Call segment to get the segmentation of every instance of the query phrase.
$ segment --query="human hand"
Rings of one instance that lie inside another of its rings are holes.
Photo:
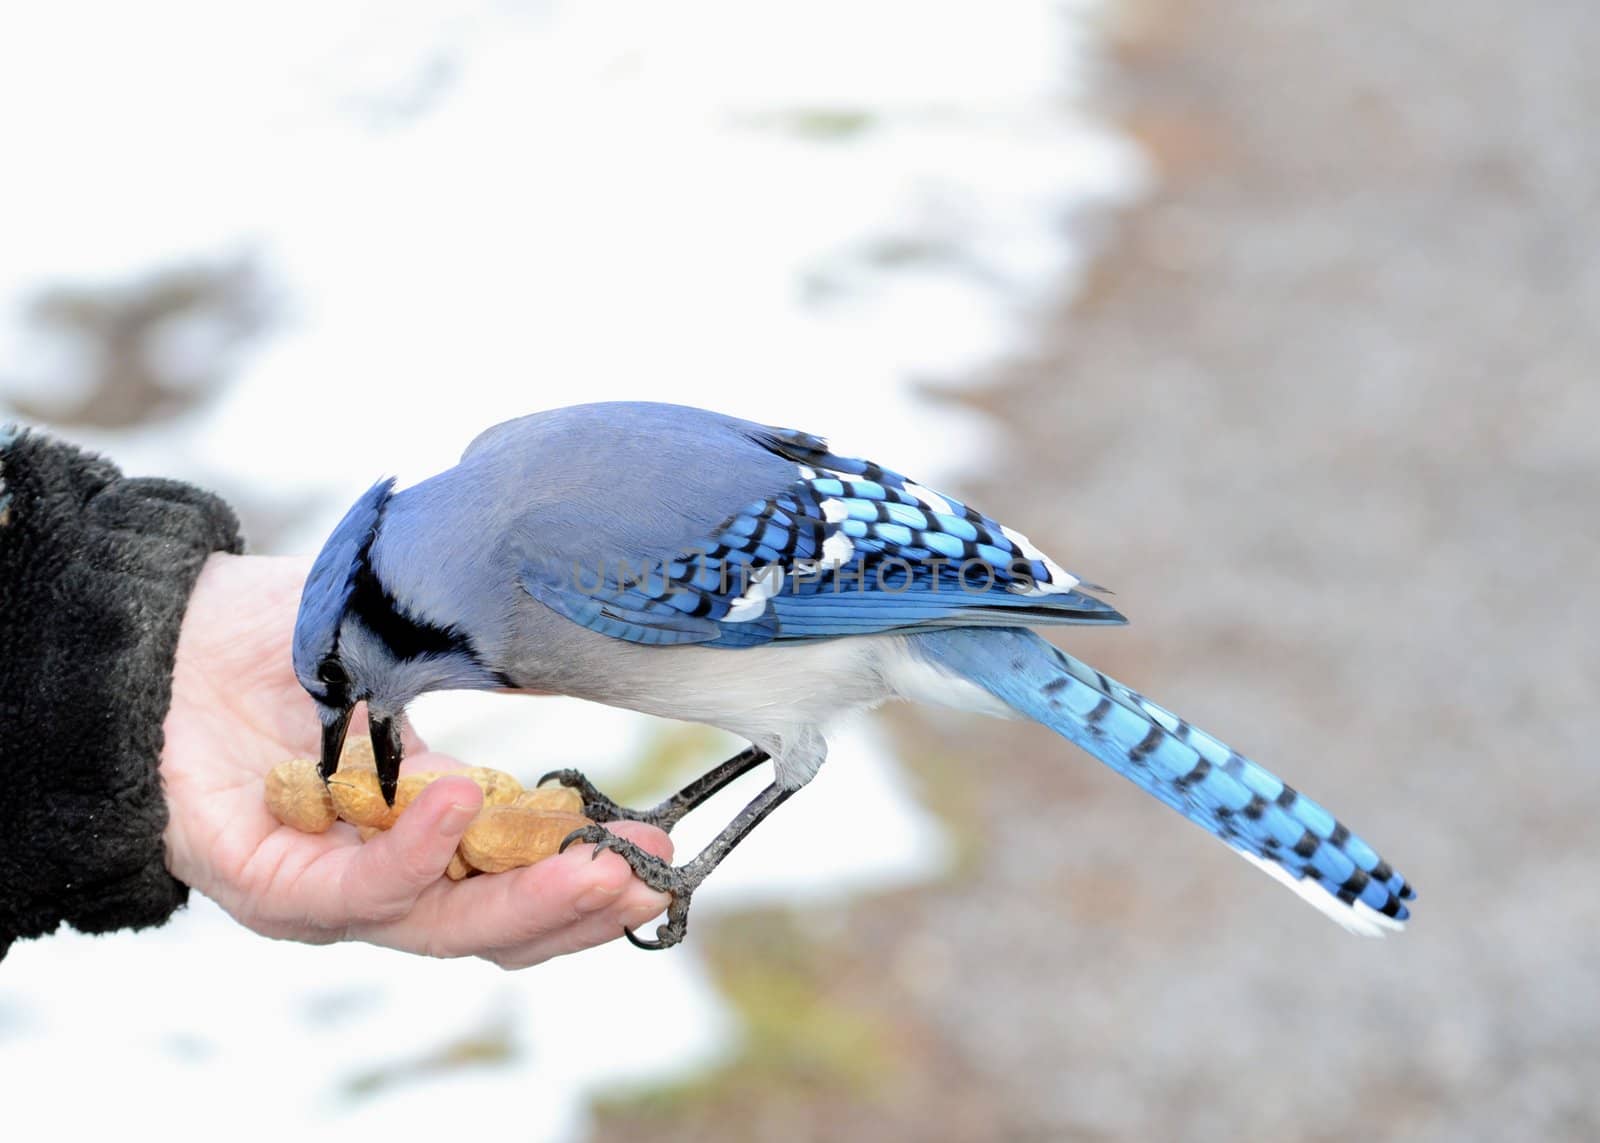
[[[177,878],[213,899],[242,924],[265,935],[316,943],[352,939],[435,956],[479,956],[507,968],[523,967],[611,940],[662,912],[668,899],[636,880],[622,858],[581,844],[530,867],[451,883],[442,874],[483,794],[468,778],[439,778],[413,802],[392,829],[363,844],[344,822],[325,834],[305,834],[278,823],[263,805],[263,775],[288,757],[317,757],[320,731],[313,705],[291,672],[290,639],[309,560],[214,554],[195,586],[181,629],[161,769],[171,816],[165,835],[168,867]],[[667,859],[672,843],[662,831],[639,823],[619,822],[609,828]],[[408,729],[405,771],[451,769],[461,763],[426,749]]]

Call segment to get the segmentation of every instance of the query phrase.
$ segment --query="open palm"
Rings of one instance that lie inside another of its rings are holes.
[[[306,834],[278,824],[262,802],[264,773],[286,758],[316,756],[319,726],[310,700],[293,678],[288,645],[309,560],[212,555],[197,583],[181,630],[161,766],[171,817],[165,836],[169,868],[178,879],[212,898],[243,924],[266,935],[318,943],[355,939],[436,956],[479,956],[511,969],[605,942],[659,914],[668,900],[639,882],[619,857],[583,845],[527,868],[453,883],[442,873],[482,798],[478,786],[466,777],[438,779],[411,805],[393,829],[363,844],[343,822],[324,835]],[[613,828],[663,857],[671,857],[667,835],[639,823],[617,823]],[[461,763],[429,752],[408,732],[406,769],[450,769]]]

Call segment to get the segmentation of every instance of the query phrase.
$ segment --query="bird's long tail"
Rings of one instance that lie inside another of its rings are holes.
[[[913,653],[939,670],[977,685],[1016,711],[1051,728],[1207,830],[1350,931],[1373,937],[1404,926],[1414,894],[1408,883],[1366,843],[1321,807],[1249,759],[1135,692],[1023,629],[961,629],[920,634],[907,641]]]

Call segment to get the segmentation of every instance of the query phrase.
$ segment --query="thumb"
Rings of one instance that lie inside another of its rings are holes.
[[[393,827],[362,845],[346,869],[341,888],[352,921],[387,921],[406,916],[421,893],[441,878],[466,828],[482,805],[482,792],[475,782],[465,777],[443,777],[429,784],[401,815]]]

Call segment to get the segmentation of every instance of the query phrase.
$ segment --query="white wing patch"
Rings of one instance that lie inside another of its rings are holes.
[[[733,623],[751,621],[758,618],[765,612],[768,600],[782,589],[784,578],[784,569],[777,565],[770,565],[755,571],[748,587],[732,604],[728,613],[722,621]]]
[[[935,492],[908,480],[904,484],[906,490],[926,508],[935,513],[954,516],[958,515],[949,501]]]
[[[1079,584],[1079,580],[1046,555],[1023,534],[1007,526],[1001,525],[1001,531],[1006,538],[1016,545],[1026,559],[1042,561],[1051,577],[1050,582],[1039,581],[1031,587],[1020,590],[1017,594],[1032,595],[1063,594],[1071,591]]]
[[[826,569],[836,569],[849,562],[854,552],[854,545],[851,539],[842,532],[836,531],[825,539],[821,553],[821,566]]]

